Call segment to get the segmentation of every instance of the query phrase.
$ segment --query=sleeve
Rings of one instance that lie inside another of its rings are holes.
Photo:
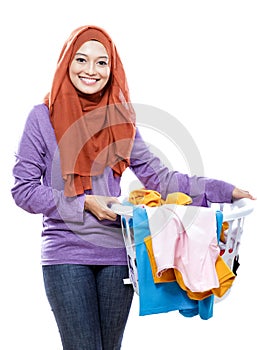
[[[205,177],[197,176],[196,175],[192,176],[168,169],[166,166],[161,163],[160,159],[151,152],[140,135],[139,130],[137,130],[134,145],[131,156],[131,169],[146,188],[155,190],[161,193],[162,198],[166,198],[167,194],[175,192],[182,192],[192,197],[193,199],[193,203],[201,203],[200,197],[206,202],[229,203],[232,201],[232,192],[235,186],[226,182]]]
[[[11,190],[12,195],[17,206],[30,213],[43,215],[53,219],[79,223],[83,222],[84,204],[85,195],[69,198],[64,196],[63,191],[53,188],[48,184],[43,184],[43,178],[46,177],[47,167],[51,162],[47,165],[46,146],[42,132],[43,126],[40,126],[39,120],[37,115],[37,111],[34,107],[27,119],[21,139],[18,148],[16,155],[16,161],[13,168],[14,184]]]

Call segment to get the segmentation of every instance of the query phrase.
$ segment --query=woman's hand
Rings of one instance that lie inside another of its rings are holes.
[[[115,197],[110,197],[95,195],[86,195],[86,197],[84,205],[84,210],[89,211],[98,218],[99,221],[107,219],[108,220],[115,221],[117,217],[117,214],[115,213],[109,208],[110,204],[115,203],[120,203],[118,199]]]
[[[236,187],[235,187],[232,193],[232,199],[235,200],[243,198],[247,198],[253,200],[257,199],[251,195],[248,191],[243,190]]]

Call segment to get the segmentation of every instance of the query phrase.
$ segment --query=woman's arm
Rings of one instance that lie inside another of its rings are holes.
[[[213,202],[218,202],[230,203],[233,199],[247,198],[254,199],[254,197],[247,192],[239,189],[233,185],[224,181],[197,176],[190,176],[176,171],[172,171],[162,164],[159,158],[151,153],[140,135],[139,130],[137,132],[131,157],[131,169],[146,188],[155,190],[161,193],[161,196],[165,199],[168,193],[177,192],[182,192],[192,197],[195,202],[199,205],[208,201]]]
[[[13,175],[15,179],[15,183],[11,190],[12,195],[17,205],[23,209],[31,213],[40,213],[46,216],[54,219],[75,222],[83,222],[84,202],[85,196],[70,198],[65,197],[62,190],[51,186],[52,178],[56,176],[60,177],[59,184],[61,188],[60,182],[62,179],[58,169],[52,170],[52,161],[49,150],[50,148],[56,149],[55,141],[55,137],[49,121],[48,112],[47,108],[43,106],[36,106],[29,115],[21,138],[16,156],[16,162],[13,169]],[[58,174],[54,173],[56,170]]]

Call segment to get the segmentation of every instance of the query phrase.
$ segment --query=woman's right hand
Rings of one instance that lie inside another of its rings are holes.
[[[84,203],[84,207],[85,211],[89,211],[90,212],[95,216],[96,216],[99,221],[107,219],[108,220],[115,221],[117,217],[117,214],[113,212],[110,208],[111,203],[120,203],[118,199],[115,197],[111,197],[95,195],[86,195],[86,198]]]

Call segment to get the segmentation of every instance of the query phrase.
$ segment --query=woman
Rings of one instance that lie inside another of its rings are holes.
[[[146,188],[159,191],[164,199],[168,193],[180,191],[192,196],[194,205],[207,205],[206,201],[217,202],[230,202],[235,199],[244,198],[254,199],[249,193],[225,182],[201,177],[191,177],[177,172],[169,171],[148,149],[135,125],[135,114],[130,102],[125,73],[115,46],[108,34],[100,28],[93,26],[84,26],[75,30],[67,40],[61,52],[50,93],[45,97],[44,103],[34,107],[28,117],[19,146],[13,171],[15,183],[12,189],[12,194],[17,205],[29,212],[43,214],[42,246],[42,266],[46,293],[59,329],[64,350],[79,350],[120,349],[123,335],[133,296],[132,286],[124,285],[123,279],[128,277],[127,262],[119,218],[110,208],[110,203],[118,202],[117,198],[120,194],[120,178],[127,166],[133,171]]]

